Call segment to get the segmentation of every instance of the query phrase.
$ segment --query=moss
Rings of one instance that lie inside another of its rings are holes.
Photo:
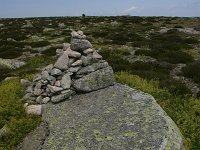
[[[20,80],[16,79],[15,80],[5,81],[1,83],[0,84],[0,128],[1,128],[5,125],[7,125],[11,132],[11,134],[4,137],[0,140],[0,149],[5,149],[5,150],[9,149],[13,149],[27,134],[28,133],[36,127],[40,122],[41,121],[39,117],[32,116],[26,115],[25,111],[24,110],[23,103],[21,100],[22,95],[21,90],[24,90],[24,87],[21,86],[19,81]]]

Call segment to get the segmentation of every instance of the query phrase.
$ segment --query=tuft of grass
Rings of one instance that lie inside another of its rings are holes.
[[[185,95],[183,96],[178,96],[170,93],[167,89],[163,88],[160,88],[159,83],[159,81],[153,80],[148,81],[144,79],[143,79],[136,75],[132,75],[126,72],[119,72],[115,74],[116,79],[119,83],[126,84],[131,87],[139,89],[152,95],[161,106],[174,121],[180,129],[185,138],[185,143],[184,143],[187,149],[191,149],[195,150],[199,149],[200,145],[200,140],[199,142],[200,134],[200,130],[199,126],[200,122],[200,106],[199,99],[193,98],[195,97]]]
[[[0,149],[7,150],[14,149],[15,146],[32,130],[38,125],[41,121],[40,117],[32,116],[26,114],[24,110],[23,103],[21,99],[22,95],[21,91],[24,90],[24,87],[20,85],[20,83],[18,79],[13,79],[15,80],[5,81],[1,83],[0,84],[0,128],[1,128],[5,125],[9,128],[10,132],[11,133],[7,135],[1,139],[0,140]]]

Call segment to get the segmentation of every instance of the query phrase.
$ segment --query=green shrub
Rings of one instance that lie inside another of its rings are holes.
[[[35,42],[31,42],[30,45],[32,48],[42,47],[50,45],[51,44],[47,41],[39,41]]]
[[[186,66],[187,67],[182,68],[183,75],[189,78],[194,79],[192,80],[198,83],[200,83],[200,61],[196,61],[196,62],[191,63]]]
[[[16,80],[5,81],[1,83],[0,84],[0,128],[1,128],[5,125],[7,125],[10,130],[10,134],[0,139],[0,149],[7,150],[14,149],[15,146],[20,143],[23,138],[41,122],[40,118],[38,117],[26,115],[21,98],[22,98],[22,95],[21,90],[24,90],[24,87],[21,86],[19,80],[15,79]]]
[[[139,77],[139,76],[128,74],[130,73],[122,72],[118,72],[120,73],[116,73],[116,79],[119,83],[130,85],[128,86],[133,87],[148,93],[152,95],[161,106],[167,113],[175,122],[181,131],[185,138],[185,143],[184,143],[187,149],[189,149],[198,150],[200,146],[200,140],[199,142],[200,134],[200,130],[199,126],[200,122],[200,106],[199,99],[195,99],[194,97],[188,96],[177,96],[173,94],[170,93],[167,89],[163,89],[159,87],[159,82],[157,81],[152,80],[148,81]]]

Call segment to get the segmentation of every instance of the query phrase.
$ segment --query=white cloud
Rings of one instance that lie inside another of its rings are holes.
[[[124,10],[122,11],[125,12],[129,12],[134,10],[138,8],[134,6],[131,7]]]

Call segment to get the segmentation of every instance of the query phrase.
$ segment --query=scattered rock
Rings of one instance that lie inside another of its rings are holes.
[[[7,81],[15,79],[19,79],[19,77],[7,77],[3,80],[6,81]]]
[[[26,63],[23,61],[18,60],[14,59],[4,59],[0,58],[0,67],[2,67],[10,69],[16,69],[21,67],[25,65]]]
[[[42,105],[30,105],[26,107],[25,110],[27,114],[36,115],[41,115],[42,113]]]

